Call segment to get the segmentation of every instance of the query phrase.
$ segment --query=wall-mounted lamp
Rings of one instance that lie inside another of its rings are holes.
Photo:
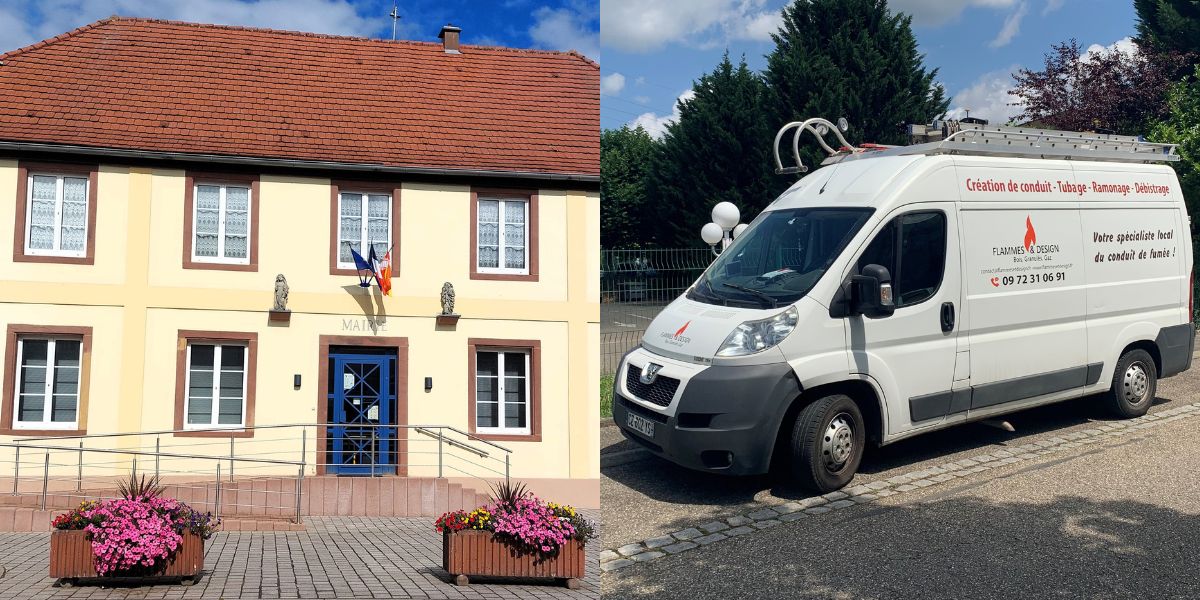
[[[424,390],[427,392],[431,391],[433,386],[433,381],[432,377],[424,377]]]
[[[301,386],[301,375],[299,374],[294,374],[294,378],[293,383],[294,388],[299,389]]]

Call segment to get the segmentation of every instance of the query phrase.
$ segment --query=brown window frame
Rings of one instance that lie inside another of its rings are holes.
[[[539,280],[539,224],[538,193],[533,190],[527,190],[496,188],[480,188],[472,187],[470,195],[470,271],[469,278],[473,280],[524,281],[535,282]],[[524,274],[496,273],[480,272],[478,265],[478,204],[481,195],[486,197],[504,199],[520,199],[528,202],[527,235],[526,243],[528,272]]]
[[[339,268],[338,261],[339,207],[340,193],[344,192],[383,193],[390,194],[392,198],[391,215],[391,234],[392,252],[391,269],[393,278],[397,277],[400,271],[400,255],[401,187],[399,183],[342,180],[333,180],[331,184],[330,225],[330,253],[329,274],[337,276],[357,276],[357,270],[353,269]]]
[[[468,338],[468,432],[475,438],[488,441],[538,442],[542,439],[541,416],[541,383],[540,376],[541,340],[502,339],[490,338]],[[477,352],[481,350],[526,350],[530,353],[529,385],[530,391],[528,400],[530,404],[529,413],[530,434],[511,434],[479,433],[476,426],[477,408],[476,390],[477,372]]]
[[[260,176],[256,174],[238,174],[198,172],[188,171],[185,176],[183,243],[182,268],[187,269],[258,272],[259,214],[259,188]],[[197,261],[193,260],[194,230],[194,193],[196,184],[236,185],[250,187],[250,199],[248,264]]]
[[[395,422],[399,432],[401,427],[408,424],[408,337],[377,337],[334,335],[319,335],[319,345],[317,395],[317,452],[319,457],[325,457],[325,444],[328,437],[329,405],[329,356],[331,346],[356,346],[394,349],[397,354],[396,403]],[[404,477],[408,476],[408,460],[409,456],[407,436],[399,436],[395,452],[397,457],[396,476]],[[324,458],[318,458],[316,468],[316,475],[323,475],[327,472]]]
[[[93,265],[95,258],[95,242],[98,188],[98,164],[45,163],[41,162],[19,161],[17,169],[17,180],[13,262],[48,263],[84,265]],[[84,256],[76,257],[45,255],[29,255],[25,254],[26,219],[29,200],[28,195],[28,181],[30,171],[57,175],[78,176],[86,176],[88,180],[87,237]]]
[[[87,433],[86,426],[91,370],[90,365],[93,329],[87,326],[48,326],[21,324],[10,324],[7,328],[5,347],[3,378],[3,402],[0,408],[0,434],[19,436],[47,436],[82,435]],[[75,429],[18,429],[14,427],[16,381],[17,377],[16,350],[18,336],[48,336],[81,337],[80,377],[80,386]]]
[[[202,331],[192,330],[178,330],[176,384],[174,415],[174,437],[195,437],[246,438],[254,437],[254,424],[257,372],[257,348],[258,334],[253,332]],[[247,345],[246,369],[245,410],[242,428],[222,428],[185,430],[185,423],[187,360],[187,348],[189,344],[206,342],[217,344],[232,342],[243,342]]]

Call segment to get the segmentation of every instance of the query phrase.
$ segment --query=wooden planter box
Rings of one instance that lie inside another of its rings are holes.
[[[92,543],[87,539],[85,530],[56,530],[51,534],[49,570],[50,577],[58,579],[60,585],[73,585],[77,579],[100,577],[95,570]],[[204,555],[204,540],[195,534],[185,530],[181,547],[160,571],[152,577],[181,578],[184,585],[191,585],[202,572]]]
[[[502,542],[492,540],[492,532],[468,530],[457,532],[443,532],[443,568],[453,576],[457,585],[468,585],[470,576],[517,577],[528,578],[551,578],[559,580],[571,589],[577,588],[585,573],[585,550],[577,540],[568,540],[556,557],[543,560],[534,555],[516,556],[513,550]]]

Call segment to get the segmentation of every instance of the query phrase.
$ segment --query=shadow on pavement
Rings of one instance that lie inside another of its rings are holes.
[[[1106,414],[1099,397],[1087,397],[1010,414],[1003,417],[1015,426],[1016,432],[1008,432],[979,423],[970,423],[921,435],[882,447],[867,447],[858,475],[849,485],[860,484],[910,471],[922,462],[931,461],[935,464],[955,460],[952,456],[959,453],[986,452],[989,446],[1001,447],[1022,445],[1030,441],[1026,438],[1063,433],[1068,429],[1092,423],[1116,420]],[[738,505],[752,502],[763,493],[782,499],[801,499],[816,495],[788,482],[785,470],[778,467],[769,475],[735,477],[695,471],[678,466],[664,459],[653,456],[645,460],[602,468],[603,476],[657,501],[685,505]],[[620,518],[619,508],[606,506],[607,519]],[[1158,396],[1154,406],[1169,405],[1171,400]],[[681,527],[694,526],[694,521],[679,521]]]
[[[1046,503],[995,502],[976,497],[954,498],[927,504],[847,512],[844,518],[816,518],[802,521],[803,526],[784,526],[659,561],[606,580],[603,591],[605,598],[661,597],[718,598],[1185,598],[1200,597],[1200,569],[1196,569],[1193,542],[1200,538],[1200,517],[1144,502],[1094,501],[1078,496],[1059,496]]]

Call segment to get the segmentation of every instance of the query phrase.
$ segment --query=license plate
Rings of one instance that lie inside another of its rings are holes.
[[[632,429],[648,437],[654,438],[655,423],[630,411],[627,415],[627,425]]]

